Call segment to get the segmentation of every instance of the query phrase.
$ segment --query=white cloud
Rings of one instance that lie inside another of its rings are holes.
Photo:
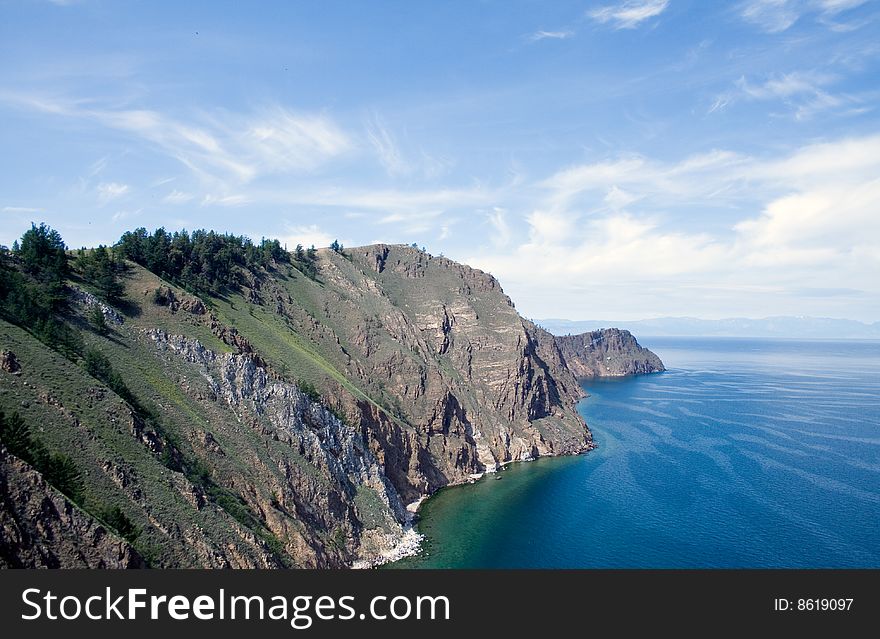
[[[443,228],[443,210],[419,210],[415,211],[399,211],[394,213],[381,215],[374,223],[383,225],[393,225],[395,236],[410,236],[429,233]]]
[[[44,113],[70,118],[89,120],[101,126],[134,136],[153,145],[157,149],[180,162],[202,180],[215,186],[227,184],[231,180],[243,185],[262,175],[312,171],[327,162],[348,152],[354,146],[349,137],[331,118],[323,114],[301,113],[279,106],[270,107],[247,114],[196,114],[190,123],[154,110],[136,109],[93,108],[75,100],[52,99],[37,95],[7,93],[0,94],[0,100]]]
[[[717,111],[722,111],[732,102],[732,98],[730,94],[725,93],[717,96],[708,110],[709,114],[713,113]]]
[[[374,113],[372,117],[365,123],[366,137],[373,149],[378,160],[390,177],[394,177],[418,175],[430,179],[436,178],[446,172],[451,163],[448,159],[433,156],[423,150],[416,152],[405,153],[389,128],[378,114]]]
[[[835,81],[835,76],[810,72],[793,72],[787,74],[777,75],[766,80],[763,84],[755,85],[750,84],[744,77],[738,81],[738,85],[746,95],[758,99],[787,98],[802,94],[815,94],[821,91],[819,87],[827,85]]]
[[[639,200],[640,198],[620,188],[616,185],[613,185],[607,192],[604,198],[604,202],[611,210],[620,210],[625,208],[629,205]]]
[[[233,131],[230,136],[233,147],[241,147],[265,173],[279,173],[285,170],[312,170],[329,160],[347,152],[353,147],[350,139],[334,121],[322,114],[302,114],[280,107],[274,107],[246,121],[246,133],[239,137]]]
[[[527,36],[528,41],[532,42],[536,42],[547,39],[563,40],[568,39],[574,36],[574,31],[570,30],[561,30],[553,31],[539,30]]]
[[[390,176],[405,175],[411,173],[412,169],[411,165],[403,159],[399,148],[389,131],[376,113],[367,125],[367,137],[374,149],[379,160]]]
[[[742,5],[741,14],[743,19],[756,25],[766,32],[773,33],[784,31],[794,24],[800,17],[799,3],[788,0],[749,0]]]
[[[555,200],[560,203],[564,203],[573,196],[584,190],[616,185],[630,181],[635,176],[644,175],[643,170],[646,160],[639,156],[632,156],[585,165],[580,165],[561,170],[542,182],[541,185],[554,193]]]
[[[828,20],[841,13],[865,4],[868,0],[747,0],[741,4],[740,11],[742,18],[769,33],[779,33],[787,30],[807,14],[816,14],[822,22],[836,26]]]
[[[529,214],[526,219],[530,229],[530,244],[536,246],[553,246],[567,242],[572,235],[578,216],[577,214],[552,212],[538,210]]]
[[[836,13],[857,7],[867,2],[869,0],[819,0],[818,5],[824,11],[830,13]]]
[[[143,211],[143,207],[135,210],[120,210],[113,214],[111,218],[113,222],[117,222],[131,217],[137,217]]]
[[[175,189],[169,193],[162,199],[162,203],[176,205],[188,202],[195,197],[190,193],[182,192]]]
[[[636,201],[650,197],[655,204],[665,200],[688,198],[712,198],[734,187],[747,175],[744,169],[746,158],[728,151],[714,150],[709,152],[693,155],[673,164],[661,163],[639,155],[633,155],[565,168],[539,183],[548,193],[544,206],[552,210],[569,210],[573,201],[584,194],[604,193],[604,205],[613,208],[623,208]]]
[[[385,215],[400,214],[411,216],[430,213],[447,209],[486,205],[496,196],[495,191],[477,187],[464,189],[408,190],[388,189],[324,188],[291,190],[260,194],[261,199],[269,203],[320,206],[349,209],[349,212],[378,211]]]
[[[398,212],[384,215],[377,220],[377,223],[382,224],[391,224],[410,223],[414,221],[439,217],[442,213],[442,211],[420,211],[415,213],[408,213]]]
[[[500,249],[509,245],[512,235],[510,227],[507,221],[507,211],[499,207],[494,207],[491,211],[486,214],[487,220],[491,226],[492,232],[490,236],[490,241],[496,249]]]
[[[825,182],[829,182],[853,186],[870,180],[880,174],[880,134],[875,134],[807,145],[786,157],[757,164],[753,170],[758,175],[772,182],[787,183],[798,189],[806,189]]]
[[[16,214],[33,213],[37,213],[43,210],[39,208],[30,207],[14,206],[4,206],[2,210],[3,213],[12,213]]]
[[[89,167],[86,175],[86,179],[92,178],[100,174],[107,166],[109,162],[109,158],[106,155],[95,162]]]
[[[282,242],[287,244],[289,250],[293,250],[296,245],[300,244],[307,248],[313,246],[320,248],[329,246],[334,240],[339,239],[332,236],[315,224],[310,225],[288,225],[286,235],[283,239]]]
[[[796,119],[806,120],[820,113],[836,110],[844,115],[863,111],[866,107],[859,107],[862,101],[858,96],[830,93],[826,88],[838,81],[837,76],[811,71],[797,71],[789,73],[774,75],[757,84],[742,77],[735,83],[735,88],[718,96],[709,109],[709,113],[722,110],[738,100],[742,99],[756,101],[780,101],[793,112]]]
[[[201,206],[223,206],[227,207],[240,206],[249,203],[250,200],[247,196],[239,194],[227,195],[222,195],[206,194],[201,201]]]
[[[738,223],[735,228],[739,235],[738,247],[742,254],[741,260],[747,267],[799,267],[808,272],[822,273],[825,269],[839,273],[842,265],[852,261],[855,254],[869,254],[874,244],[867,237],[880,237],[880,220],[876,214],[880,207],[880,179],[858,185],[853,189],[834,184],[825,184],[776,199],[768,203],[761,215]],[[878,264],[875,256],[873,265],[868,260],[856,260],[869,272],[875,270]],[[839,281],[858,282],[861,278],[849,276]]]
[[[111,201],[119,198],[128,193],[130,189],[128,185],[114,182],[107,183],[100,183],[96,188],[97,195],[99,203],[103,205]]]
[[[834,314],[849,316],[853,296],[880,298],[880,249],[875,239],[880,236],[880,135],[811,144],[776,158],[756,158],[718,151],[687,157],[676,163],[664,163],[641,156],[569,168],[543,181],[545,200],[523,218],[529,230],[528,239],[509,249],[502,246],[468,258],[466,262],[495,274],[527,315],[545,317],[547,306],[573,318],[593,316],[639,317],[680,314],[680,305],[703,315]],[[661,211],[717,208],[712,195],[720,190],[728,200],[730,223],[720,229],[713,214],[702,229],[698,217],[689,217],[685,227]],[[840,291],[843,282],[847,291],[830,296],[796,296],[797,289]],[[619,200],[623,206],[609,206],[609,200]]]
[[[602,24],[609,23],[616,29],[632,29],[637,27],[644,21],[661,14],[669,4],[669,0],[628,0],[619,4],[600,7],[587,12],[587,16]]]

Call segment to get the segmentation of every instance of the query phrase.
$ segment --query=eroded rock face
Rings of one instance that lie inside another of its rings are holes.
[[[98,307],[103,315],[105,320],[110,323],[116,325],[121,325],[124,321],[123,316],[110,306],[102,301],[92,294],[76,287],[72,286],[70,289],[70,299],[75,303],[80,304],[88,308]]]
[[[660,358],[649,350],[641,347],[629,331],[613,328],[594,331],[572,336],[557,336],[555,340],[567,366],[577,378],[614,377],[661,372],[666,370]]]
[[[347,258],[327,252],[321,255],[320,276],[324,285],[320,315],[305,313],[299,300],[289,300],[269,282],[262,285],[260,294],[279,304],[278,311],[289,318],[292,326],[331,357],[344,363],[344,373],[387,410],[377,410],[341,396],[347,413],[360,419],[372,450],[386,462],[386,473],[406,502],[451,483],[467,481],[471,474],[492,470],[500,463],[546,455],[577,453],[591,448],[591,434],[575,409],[583,393],[565,365],[552,336],[520,317],[494,276],[408,246],[378,245],[351,249]]]
[[[154,329],[145,333],[159,350],[185,360],[200,370],[214,397],[228,406],[244,424],[251,424],[265,436],[288,443],[295,457],[305,459],[312,471],[303,471],[286,456],[276,460],[283,469],[284,482],[278,482],[273,503],[253,503],[257,511],[285,513],[318,531],[347,530],[345,543],[340,545],[341,557],[320,559],[333,566],[339,559],[346,562],[387,551],[382,536],[400,537],[406,519],[405,509],[395,488],[385,475],[383,466],[365,443],[360,430],[341,421],[330,409],[312,400],[294,385],[272,378],[259,359],[250,354],[218,353],[205,348],[200,341]],[[284,516],[266,521],[268,526],[283,539],[289,536]],[[210,433],[204,433],[201,443],[215,455],[226,455]],[[358,497],[366,494],[376,497],[367,508]],[[373,532],[370,524],[378,521],[381,534]],[[257,494],[245,489],[244,494]]]
[[[112,534],[96,520],[73,504],[64,496],[45,482],[41,474],[25,462],[11,455],[0,444],[0,540],[0,568],[145,568],[143,559],[128,543]]]

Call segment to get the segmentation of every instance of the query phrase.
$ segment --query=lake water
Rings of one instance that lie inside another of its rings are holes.
[[[586,455],[509,465],[499,482],[490,477],[475,484],[442,490],[423,505],[418,530],[426,536],[422,554],[393,565],[410,568],[604,568],[777,567],[880,567],[880,342],[779,341],[735,339],[643,338],[642,343],[659,354],[670,371],[662,374],[583,384],[591,396],[579,405],[600,448]]]

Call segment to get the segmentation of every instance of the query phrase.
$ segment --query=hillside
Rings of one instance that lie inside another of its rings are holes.
[[[229,236],[161,237],[157,243],[144,234],[126,234],[117,250],[67,252],[68,268],[59,252],[38,260],[24,249],[3,256],[0,394],[4,442],[0,562],[10,565],[205,567],[337,567],[376,560],[392,551],[408,527],[405,504],[506,461],[588,451],[592,436],[575,408],[583,393],[553,336],[520,317],[493,276],[410,247],[378,245],[342,251],[324,250],[287,254],[276,242],[254,245]],[[23,542],[47,529],[91,531],[90,552],[77,553]],[[55,504],[32,529],[27,526],[46,499]]]

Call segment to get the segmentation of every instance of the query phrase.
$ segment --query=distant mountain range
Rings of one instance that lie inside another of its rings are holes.
[[[783,316],[777,316],[759,319],[737,318],[709,320],[687,317],[669,317],[632,321],[588,320],[578,321],[558,319],[543,319],[534,321],[550,332],[558,335],[577,334],[601,328],[613,327],[628,330],[640,338],[646,336],[765,337],[790,338],[841,339],[880,339],[880,321],[869,324],[853,320],[826,318]]]

